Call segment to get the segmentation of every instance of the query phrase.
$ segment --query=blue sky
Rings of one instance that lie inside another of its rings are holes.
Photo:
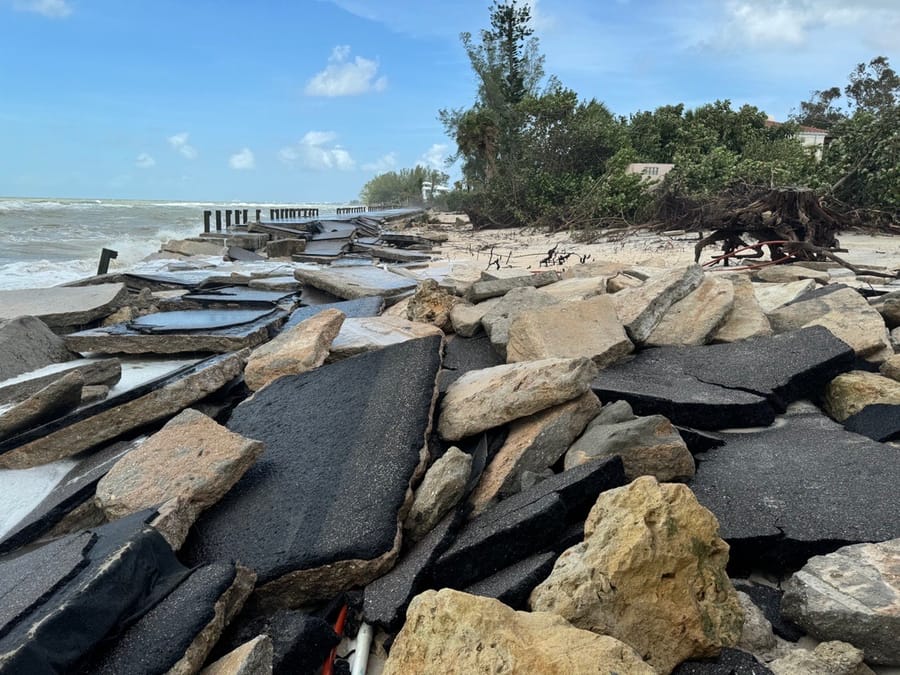
[[[438,108],[470,105],[476,86],[458,38],[460,31],[476,32],[487,25],[490,0],[247,0],[0,0],[0,196],[316,202],[354,200],[363,184],[378,172],[421,164],[439,167],[453,148],[436,117]],[[755,105],[781,120],[812,90],[844,84],[853,65],[883,53],[900,68],[900,0],[543,0],[530,0],[547,70],[585,98],[598,98],[619,115],[681,101],[691,107],[720,98]]]

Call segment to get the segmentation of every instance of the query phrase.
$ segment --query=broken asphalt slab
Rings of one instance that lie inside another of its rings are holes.
[[[441,338],[436,336],[402,343],[298,375],[280,378],[237,407],[227,425],[230,430],[265,443],[264,454],[224,498],[198,519],[182,551],[192,563],[235,559],[257,571],[260,594],[276,604],[295,606],[312,599],[330,597],[341,590],[371,581],[389,568],[398,552],[400,525],[397,518],[406,500],[411,479],[424,467],[426,437],[430,430],[436,378],[440,363]]]
[[[769,337],[761,337],[733,343],[688,347],[667,347],[645,350],[629,362],[603,369],[593,381],[592,388],[604,402],[627,400],[638,415],[663,414],[675,424],[709,430],[737,427],[766,426],[793,401],[818,395],[827,382],[840,373],[852,369],[855,359],[851,348],[820,325]]]
[[[371,296],[383,296],[388,304],[392,303],[389,301],[414,290],[417,284],[416,280],[373,266],[350,266],[326,269],[297,269],[294,273],[295,278],[303,283],[348,300]]]
[[[371,296],[348,301],[305,306],[295,309],[281,328],[282,332],[327,309],[336,309],[342,312],[346,318],[360,318],[378,316],[382,311],[384,304],[383,298],[379,296]]]
[[[623,485],[625,481],[623,465],[619,456],[608,460],[589,462],[541,481],[532,487],[492,506],[470,521],[451,546],[436,562],[433,575],[438,587],[464,588],[552,545],[568,525],[583,519],[601,492]]]
[[[175,372],[73,412],[61,418],[8,439],[0,443],[0,468],[20,469],[36,466],[74,455],[112,440],[130,431],[173,415],[226,385],[242,372],[246,355],[242,353],[216,356],[179,369]]]
[[[72,326],[80,326],[104,318],[127,302],[129,295],[124,283],[75,287],[61,287],[0,291],[0,320],[7,320],[26,315],[34,316],[40,319],[52,329],[61,329]]]
[[[189,310],[154,313],[129,322],[77,332],[65,336],[66,345],[73,351],[88,353],[168,354],[202,352],[226,353],[257,346],[271,338],[288,314],[283,309],[267,310]]]
[[[810,555],[828,553],[846,544],[882,541],[900,536],[900,501],[896,498],[900,475],[900,449],[849,432],[820,413],[807,412],[783,416],[774,427],[749,433],[725,433],[726,445],[698,456],[698,471],[688,483],[700,503],[714,513],[720,523],[720,536],[731,545],[731,562],[737,567],[752,565],[781,570],[802,565]]]
[[[140,617],[182,581],[189,571],[176,558],[163,537],[145,523],[156,513],[145,511],[98,528],[64,538],[14,559],[0,562],[0,607],[0,673],[73,672],[79,661],[126,622]]]

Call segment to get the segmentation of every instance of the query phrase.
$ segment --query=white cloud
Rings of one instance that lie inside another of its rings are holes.
[[[173,148],[186,158],[189,159],[195,159],[197,156],[197,150],[188,143],[189,137],[189,132],[181,132],[167,138],[168,142],[172,148]]]
[[[154,167],[156,163],[154,158],[150,155],[146,153],[140,153],[136,159],[135,166],[143,169]]]
[[[27,11],[37,13],[49,18],[64,18],[68,16],[72,13],[72,9],[67,0],[14,0],[13,5],[14,9],[21,11]]]
[[[372,162],[362,165],[362,170],[379,174],[388,172],[396,168],[396,153],[390,152],[378,159]]]
[[[310,79],[306,86],[305,91],[307,95],[331,97],[356,95],[374,91],[381,92],[387,87],[387,80],[385,76],[377,77],[379,64],[375,61],[358,56],[349,61],[351,49],[348,45],[341,45],[333,48],[326,67]]]
[[[332,143],[337,139],[336,133],[329,131],[308,131],[298,143],[282,148],[279,152],[279,159],[289,165],[299,165],[305,168],[320,170],[338,170],[347,171],[355,169],[356,164],[349,152],[337,144]]]
[[[431,146],[419,159],[417,163],[431,169],[441,170],[445,170],[445,162],[449,146],[446,144],[436,143]]]
[[[253,152],[248,148],[245,147],[237,153],[232,155],[229,159],[229,167],[236,170],[249,170],[255,168],[255,160]]]
[[[861,32],[874,39],[900,20],[900,4],[894,0],[858,0],[852,4],[841,0],[728,0],[719,6],[721,11],[706,15],[706,26],[696,28],[702,36],[697,42],[720,48],[732,48],[744,46],[774,47],[781,46],[792,48],[809,45],[832,31],[837,30],[847,38]]]

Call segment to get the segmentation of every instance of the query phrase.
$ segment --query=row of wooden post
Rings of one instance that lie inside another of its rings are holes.
[[[269,220],[275,220],[293,218],[300,218],[319,217],[319,208],[269,208]],[[236,226],[248,224],[248,209],[225,209],[224,214],[224,226],[226,230],[231,229],[232,223]],[[203,210],[203,217],[204,232],[208,234],[211,230],[211,223],[214,212],[215,215],[215,230],[220,232],[223,228],[222,210]],[[260,222],[263,209],[255,209],[255,222]]]

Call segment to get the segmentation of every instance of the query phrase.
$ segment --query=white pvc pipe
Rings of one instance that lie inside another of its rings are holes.
[[[366,675],[367,666],[373,633],[372,627],[368,624],[363,622],[360,627],[357,635],[353,663],[351,671],[351,675]]]

